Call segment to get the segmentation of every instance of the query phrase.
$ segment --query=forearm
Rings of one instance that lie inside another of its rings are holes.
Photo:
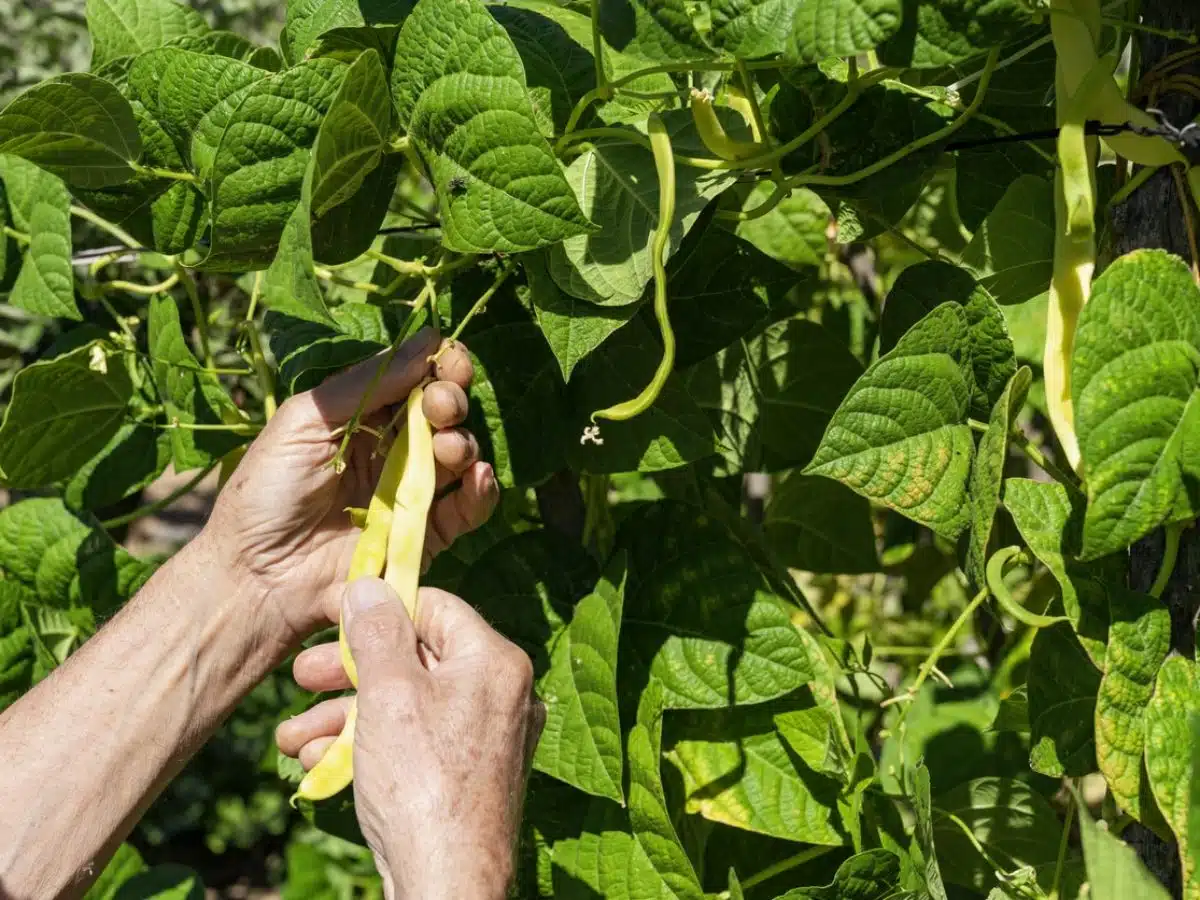
[[[229,560],[218,560],[204,534],[174,557],[108,625],[49,677],[0,716],[0,835],[0,896],[19,898],[71,897],[81,894],[153,799],[243,697],[287,652],[261,616],[262,603],[229,573]]]

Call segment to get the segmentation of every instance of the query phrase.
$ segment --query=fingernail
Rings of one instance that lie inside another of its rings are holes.
[[[383,582],[375,578],[360,578],[350,584],[344,598],[343,617],[352,618],[386,602],[387,598]]]

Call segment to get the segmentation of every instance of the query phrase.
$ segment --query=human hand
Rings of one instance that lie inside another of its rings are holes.
[[[278,640],[290,645],[337,618],[343,587],[358,534],[345,508],[367,506],[385,460],[376,435],[363,429],[352,437],[345,456],[346,468],[339,475],[330,464],[341,442],[341,428],[349,422],[378,370],[381,359],[377,356],[325,381],[317,388],[288,398],[251,446],[220,494],[200,540],[210,546],[212,557],[235,569],[235,577],[261,598],[270,617],[282,626]],[[437,431],[433,441],[440,490],[461,478],[461,485],[432,506],[425,541],[425,563],[461,535],[484,524],[494,507],[499,493],[491,467],[479,460],[479,446],[473,435],[458,426],[468,413],[467,389],[473,376],[470,358],[461,344],[446,349],[437,365],[436,378],[424,391],[423,413]],[[377,432],[386,428],[413,388],[433,372],[427,358],[438,349],[438,338],[427,328],[403,344],[366,403],[361,423]]]
[[[528,765],[545,720],[545,710],[532,694],[533,672],[529,656],[492,629],[466,602],[442,590],[422,588],[417,623],[412,623],[395,593],[381,579],[363,578],[346,587],[342,622],[358,669],[359,683],[354,751],[354,786],[357,816],[391,898],[503,898],[513,874],[515,850]],[[311,769],[344,726],[350,697],[326,700],[278,727],[276,737],[280,750]],[[306,650],[297,657],[294,672],[301,686],[317,692],[350,688],[335,642]]]

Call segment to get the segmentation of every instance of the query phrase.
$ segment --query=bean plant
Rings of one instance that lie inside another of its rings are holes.
[[[1158,31],[1173,52],[1144,64],[1137,4],[1074,0],[289,0],[277,43],[214,27],[201,11],[169,0],[87,0],[90,67],[33,84],[0,111],[0,288],[5,294],[0,474],[12,501],[0,513],[0,710],[46,676],[139,589],[158,563],[122,547],[130,526],[230,471],[281,401],[429,326],[468,347],[475,365],[470,424],[504,491],[492,521],[436,558],[422,582],[458,592],[531,655],[549,720],[533,761],[515,892],[523,898],[1153,900],[1170,896],[1121,838],[1141,828],[1177,859],[1183,898],[1200,899],[1200,681],[1193,632],[1163,601],[1184,532],[1200,509],[1200,282],[1196,254],[1200,129],[1147,110],[1196,92],[1196,35]],[[287,830],[285,897],[381,896],[346,791],[289,813],[283,802],[303,774],[259,740],[256,838]],[[1155,178],[1173,178],[1192,259],[1153,248],[1116,255],[1113,212]],[[154,869],[126,845],[89,897],[184,896],[201,877],[176,865]],[[242,737],[313,701],[279,676],[234,716]],[[177,789],[152,809],[135,840],[143,850],[166,841],[187,800]],[[1130,581],[1131,546],[1159,547],[1153,583]],[[170,467],[184,486],[153,502],[142,493]]]

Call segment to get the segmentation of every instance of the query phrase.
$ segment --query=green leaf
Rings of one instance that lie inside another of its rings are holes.
[[[1154,691],[1155,677],[1170,650],[1170,612],[1158,599],[1110,584],[1108,591],[1110,627],[1105,670],[1099,686],[1096,707],[1095,730],[1097,761],[1114,799],[1125,812],[1142,821],[1153,815],[1154,806],[1142,777],[1145,713]]]
[[[200,877],[194,870],[182,865],[171,863],[158,865],[144,872],[138,874],[121,885],[112,900],[203,900],[205,893],[204,885]]]
[[[868,498],[883,504],[949,538],[957,536],[969,522],[970,510],[966,498],[966,484],[974,445],[965,419],[970,395],[970,361],[967,319],[961,307],[949,302],[936,308],[905,334],[893,350],[874,363],[854,385],[833,416],[814,458],[803,471],[836,479]]]
[[[709,6],[712,23],[711,40],[728,54],[740,59],[774,56],[783,53],[792,28],[792,21],[796,13],[796,4],[790,0],[717,0]]]
[[[1054,777],[1081,777],[1097,770],[1094,733],[1097,697],[1101,676],[1066,623],[1037,631],[1031,650],[1028,680],[1029,712],[1032,742],[1030,764],[1035,771]]]
[[[1029,721],[1027,688],[1024,684],[1013,690],[1010,694],[1002,697],[999,708],[993,721],[991,729],[998,732],[1010,731],[1022,733],[1028,733],[1030,729]]]
[[[268,77],[268,73],[247,63],[225,57],[168,47],[147,52],[138,57],[129,71],[129,90],[171,138],[181,159],[205,183],[210,178],[214,160],[226,126],[254,84]]]
[[[793,889],[780,896],[777,900],[890,900],[902,895],[897,893],[901,868],[900,860],[889,850],[877,848],[854,855],[840,865],[831,884],[823,887],[810,887]]]
[[[775,724],[776,704],[703,713],[689,713],[672,720],[670,731],[673,741],[665,756],[682,774],[686,799],[685,811],[734,827],[797,842],[838,846],[849,842],[836,812],[839,783],[810,769],[782,738]]]
[[[966,573],[976,586],[984,585],[989,543],[999,503],[1010,433],[1027,395],[1033,377],[1028,367],[1023,367],[1014,374],[993,408],[987,430],[980,440],[972,465],[969,487],[971,503],[971,531],[967,554]]]
[[[819,266],[827,253],[828,240],[826,234],[831,216],[829,207],[818,195],[807,189],[801,188],[794,191],[767,214],[737,224],[736,233],[776,260],[792,267]],[[743,211],[756,209],[770,197],[774,189],[771,184],[764,182],[757,185],[743,204]]]
[[[569,294],[603,305],[627,305],[638,301],[653,277],[653,240],[658,221],[658,180],[651,150],[628,142],[603,139],[573,160],[567,170],[567,180],[580,199],[583,210],[599,229],[595,233],[572,236],[550,250],[550,272],[559,286]],[[666,253],[668,259],[680,248],[683,239],[707,204],[725,189],[732,180],[730,173],[677,166],[675,216]],[[674,138],[690,125],[690,118],[666,115],[663,119]]]
[[[44,488],[70,476],[108,443],[124,421],[133,388],[124,360],[102,341],[94,341],[63,356],[39,361],[19,371],[13,383],[12,396],[0,425],[0,471],[10,488]]]
[[[1172,655],[1159,670],[1153,696],[1145,712],[1145,761],[1151,790],[1160,810],[1177,838],[1185,887],[1184,897],[1190,899],[1200,895],[1200,867],[1195,848],[1190,845],[1189,816],[1198,799],[1191,794],[1196,775],[1194,770],[1193,719],[1200,711],[1200,668],[1194,660]]]
[[[851,56],[873,49],[901,27],[902,0],[809,0],[798,5],[784,58],[800,63],[814,64],[828,57]]]
[[[315,274],[311,229],[312,211],[312,185],[315,178],[315,159],[306,173],[301,189],[299,201],[289,217],[279,240],[279,246],[274,259],[261,278],[261,298],[265,306],[278,313],[318,324],[328,324],[332,321],[321,287]]]
[[[119,59],[162,46],[180,38],[204,35],[209,30],[204,18],[197,12],[189,7],[171,0],[88,0],[86,7],[88,30],[92,44],[91,68],[95,70]]]
[[[379,165],[391,129],[392,106],[387,74],[376,51],[366,51],[349,67],[320,127],[313,152],[312,216],[319,218],[354,195],[362,186],[366,176]]]
[[[1049,570],[1059,584],[1064,611],[1070,619],[1081,644],[1097,667],[1103,668],[1108,637],[1108,603],[1104,587],[1092,579],[1101,573],[1096,565],[1081,565],[1073,560],[1083,513],[1081,497],[1076,504],[1065,486],[1057,482],[1040,482],[1027,479],[1009,478],[1004,483],[1003,501],[1030,550]]]
[[[1011,184],[1000,201],[976,231],[962,255],[963,264],[999,304],[1006,305],[1024,302],[1044,292],[1052,276],[1054,237],[1053,187],[1048,180],[1032,175],[1022,175]]]
[[[68,509],[59,498],[32,498],[15,503],[0,510],[0,568],[9,575],[32,588],[36,581],[37,569],[41,559],[52,545],[65,538],[74,537],[81,539],[88,534],[92,526],[87,520]]]
[[[127,181],[134,174],[131,164],[141,156],[141,141],[130,104],[110,82],[89,74],[73,73],[55,77],[34,86],[10,102],[0,113],[0,152],[19,156],[62,178],[74,187],[99,188]]]
[[[413,9],[413,0],[288,0],[284,36],[291,61],[297,62],[313,55],[321,36],[335,31],[384,24],[399,25]]]
[[[561,24],[533,9],[494,5],[488,10],[510,36],[523,63],[533,109],[541,131],[548,139],[563,132],[576,105],[582,97],[595,87],[595,65],[591,53],[571,37]]]
[[[710,57],[712,53],[697,30],[684,0],[603,0],[600,7],[600,28],[605,41],[625,53],[646,61],[664,63]]]
[[[1115,262],[1095,281],[1089,302],[1079,319],[1072,362],[1072,397],[1088,496],[1081,555],[1087,560],[1121,550],[1166,521],[1191,520],[1200,506],[1196,479],[1200,472],[1200,391],[1200,294],[1184,261],[1163,251],[1148,250],[1131,253]]]
[[[537,323],[559,364],[564,381],[569,381],[576,366],[637,313],[639,305],[602,306],[574,297],[562,291],[550,276],[545,256],[531,253],[524,261],[531,301]]]
[[[618,554],[609,564],[593,592],[579,601],[570,624],[551,650],[550,669],[540,681],[538,692],[546,706],[546,723],[533,762],[534,767],[588,793],[624,802],[622,785],[623,759],[617,701],[616,666],[626,572],[625,556]]]
[[[668,294],[677,343],[676,363],[681,369],[712,355],[733,343],[757,331],[784,302],[784,294],[795,284],[795,274],[744,240],[722,228],[710,227],[698,235],[694,232],[668,266]]]
[[[213,161],[209,186],[211,202],[211,244],[203,265],[210,268],[242,268],[270,264],[286,225],[301,196],[303,180],[309,164],[310,152],[324,117],[337,92],[347,67],[333,59],[316,59],[258,81],[246,88],[223,130]]]
[[[922,761],[914,770],[912,799],[916,822],[909,854],[917,867],[920,879],[930,900],[948,900],[939,864],[935,840],[933,812],[930,789],[930,772]]]
[[[987,418],[1017,369],[1012,346],[1002,312],[994,300],[966,270],[945,262],[929,261],[904,268],[888,293],[880,326],[880,353],[888,353],[909,329],[934,308],[944,302],[956,302],[963,307],[968,323],[968,342],[974,379],[970,410],[971,416]]]
[[[168,418],[172,424],[211,426],[232,425],[243,421],[243,416],[216,377],[205,372],[187,345],[180,322],[175,298],[160,294],[152,298],[149,305],[148,336],[150,354],[154,361],[155,381],[161,394]],[[173,463],[177,472],[206,466],[247,441],[246,437],[223,430],[197,430],[176,427],[171,429]]]
[[[428,167],[438,195],[444,246],[457,252],[520,251],[537,249],[591,229],[546,139],[539,133],[521,62],[512,40],[478,0],[420,0],[400,32],[392,88],[402,127]],[[466,179],[462,189],[450,189],[452,180]]]
[[[586,439],[583,431],[591,425],[590,413],[637,394],[650,381],[657,363],[654,340],[645,324],[638,320],[619,330],[600,350],[589,356],[572,385],[571,415],[562,434],[568,460],[577,471],[600,473],[634,471],[651,472],[676,468],[714,454],[719,447],[708,418],[688,395],[677,374],[669,377],[654,404],[645,412],[627,421],[603,423],[598,438]]]
[[[617,545],[628,550],[630,566],[619,660],[632,667],[629,677],[660,682],[667,709],[718,709],[734,704],[759,703],[778,698],[813,680],[815,671],[811,647],[791,622],[789,609],[773,591],[748,550],[724,526],[695,508],[670,501],[643,506],[626,519],[618,534]]]
[[[266,324],[272,353],[279,362],[279,378],[290,393],[297,393],[313,388],[330,375],[384,350],[392,342],[379,307],[361,303],[346,303],[332,310],[332,327],[300,319],[270,313]]]
[[[112,858],[84,896],[82,900],[115,900],[119,887],[133,877],[146,870],[147,866],[136,849],[128,844],[121,844]]]
[[[1145,869],[1133,848],[1093,821],[1081,797],[1076,793],[1076,804],[1085,810],[1080,816],[1080,835],[1087,871],[1089,890],[1087,897],[1091,900],[1167,900],[1170,896],[1154,876]]]
[[[1021,0],[903,0],[903,22],[898,32],[881,48],[880,59],[887,65],[921,69],[941,68],[976,57],[988,49],[1005,44],[1034,23],[1034,13],[1030,6]]]
[[[878,571],[880,567],[876,554],[869,503],[843,485],[828,479],[793,472],[774,487],[767,507],[763,526],[766,538],[779,561],[790,568],[819,573],[857,574]]]
[[[71,265],[72,244],[70,214],[70,196],[63,182],[53,175],[18,157],[0,155],[0,180],[4,182],[13,228],[30,236],[30,242],[22,248],[20,271],[9,295],[9,303],[38,315],[78,320],[82,318],[75,302],[73,273]]]
[[[953,815],[966,825],[977,840],[1007,872],[1028,866],[1037,869],[1048,866],[1046,889],[1057,859],[1059,838],[1062,827],[1057,815],[1046,799],[1025,781],[1018,779],[990,777],[975,779],[935,798],[935,833],[942,874],[946,881],[982,892],[995,885],[994,866],[980,855],[958,825],[947,817]]]

